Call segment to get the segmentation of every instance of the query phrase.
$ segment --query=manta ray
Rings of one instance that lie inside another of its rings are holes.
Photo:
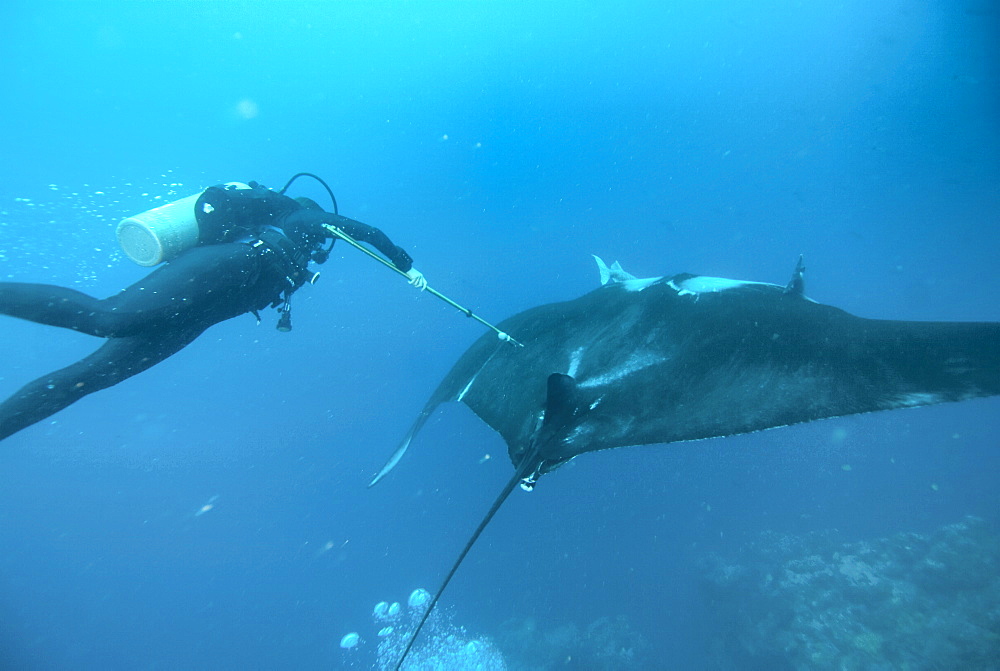
[[[458,400],[503,437],[515,472],[463,550],[424,614],[425,620],[462,560],[515,486],[531,490],[539,478],[584,452],[630,446],[661,444],[733,435],[845,415],[944,403],[1000,394],[1000,322],[933,322],[866,319],[805,297],[803,262],[801,256],[787,285],[780,285],[687,274],[640,279],[596,257],[603,286],[574,300],[537,306],[500,322],[501,340],[487,333],[465,352],[437,388],[397,450],[369,485],[380,482],[398,463],[418,432],[441,403]],[[512,347],[501,339],[509,332],[524,346]],[[399,662],[398,670],[424,622],[420,622]]]

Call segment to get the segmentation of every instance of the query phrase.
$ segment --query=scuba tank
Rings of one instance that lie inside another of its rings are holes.
[[[214,230],[213,224],[206,224],[210,230],[202,230],[201,221],[211,214],[212,208],[208,201],[202,204],[203,210],[200,214],[196,207],[200,199],[212,191],[220,191],[216,187],[201,192],[127,218],[120,222],[116,230],[116,236],[123,251],[129,258],[141,266],[150,267],[177,257],[180,253],[203,242],[208,238],[214,241],[218,236],[227,234],[226,230]],[[311,177],[321,184],[330,196],[334,214],[338,213],[337,201],[332,191],[325,181],[311,173],[296,173],[279,191],[272,192],[282,196],[298,178],[304,176]],[[224,185],[226,189],[244,190],[264,187],[237,182],[229,182]],[[326,257],[313,259],[321,264]],[[309,201],[312,206],[319,207],[314,201]]]
[[[124,219],[117,225],[116,236],[123,251],[131,260],[142,266],[151,267],[171,260],[196,245],[242,240],[249,242],[256,238],[255,247],[263,245],[273,254],[288,274],[286,278],[290,286],[271,306],[279,308],[278,331],[291,331],[290,297],[304,282],[315,283],[319,273],[307,273],[308,262],[324,263],[332,250],[333,239],[328,248],[303,252],[293,247],[281,231],[268,230],[267,220],[288,205],[310,209],[323,209],[311,199],[301,197],[293,200],[283,195],[294,181],[303,176],[312,177],[325,188],[332,202],[334,214],[338,213],[337,201],[330,187],[319,177],[310,173],[297,173],[277,192],[256,183],[229,182]],[[237,196],[232,191],[251,191]]]
[[[195,205],[204,192],[200,192],[122,220],[116,230],[116,236],[123,251],[128,257],[140,266],[150,267],[177,257],[180,253],[200,243],[200,230],[197,218]],[[228,182],[225,187],[239,190],[252,188],[248,185],[238,182]]]

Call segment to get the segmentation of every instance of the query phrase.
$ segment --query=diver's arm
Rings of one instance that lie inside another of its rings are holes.
[[[313,240],[317,242],[334,237],[323,225],[336,227],[358,242],[363,242],[373,247],[391,261],[396,268],[405,273],[412,269],[412,258],[401,248],[397,246],[379,229],[345,217],[320,210],[302,209],[289,214],[281,224],[284,231],[294,240],[306,242]]]
[[[408,253],[400,247],[396,246],[380,229],[339,215],[327,214],[327,219],[323,222],[341,230],[358,242],[364,242],[378,250],[386,257],[400,270],[406,273],[412,268],[412,259]]]

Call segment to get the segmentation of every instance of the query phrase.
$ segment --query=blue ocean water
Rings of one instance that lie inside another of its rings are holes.
[[[278,189],[296,171],[315,171],[331,183],[345,215],[379,227],[410,252],[433,286],[494,322],[533,305],[575,297],[598,286],[593,252],[641,277],[684,272],[784,283],[800,252],[808,261],[807,294],[867,318],[1000,321],[1000,71],[996,42],[1000,11],[990,0],[849,2],[551,2],[9,1],[2,9],[4,167],[0,199],[0,279],[61,284],[104,297],[144,275],[118,251],[113,233],[119,219],[223,181],[256,180]],[[221,323],[175,357],[4,441],[0,460],[0,667],[15,669],[365,669],[378,662],[373,606],[437,584],[511,472],[502,441],[463,407],[443,407],[387,482],[365,488],[456,358],[483,330],[349,248],[338,247],[318,284],[297,293],[292,333],[276,332],[273,313]],[[971,514],[998,525],[998,400],[844,418],[723,440],[587,454],[507,502],[444,595],[444,611],[473,638],[508,631],[578,631],[619,616],[648,643],[640,669],[712,669],[710,642],[721,626],[700,589],[699,561],[710,552],[733,552],[768,530],[791,535],[835,528],[852,540],[931,530]],[[3,317],[0,327],[0,396],[91,351],[97,343],[87,336]],[[557,668],[607,668],[577,656]],[[302,182],[294,188],[325,203],[323,191]],[[362,643],[343,651],[340,638],[355,630]]]

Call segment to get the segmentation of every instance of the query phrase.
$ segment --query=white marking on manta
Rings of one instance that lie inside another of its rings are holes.
[[[460,402],[469,390],[481,372],[485,368],[500,349],[501,348],[496,348],[493,352],[476,372],[458,395],[455,400]]]
[[[462,400],[468,391],[471,387],[475,380],[478,375],[478,371],[469,381],[465,387],[461,391],[456,398],[456,401],[462,401]]]
[[[572,445],[573,443],[582,437],[588,436],[593,433],[594,428],[588,424],[584,423],[580,423],[563,439],[562,443]]]
[[[578,387],[586,388],[606,385],[624,378],[625,377],[641,370],[660,363],[667,360],[666,358],[649,352],[638,352],[632,354],[626,362],[620,367],[616,369],[599,376],[588,379],[578,383]]]
[[[572,352],[570,359],[570,362],[567,375],[571,377],[575,377],[577,373],[582,357],[585,348],[581,346]]]
[[[931,393],[912,393],[900,396],[895,399],[893,407],[912,407],[935,404],[941,402],[941,396]]]

